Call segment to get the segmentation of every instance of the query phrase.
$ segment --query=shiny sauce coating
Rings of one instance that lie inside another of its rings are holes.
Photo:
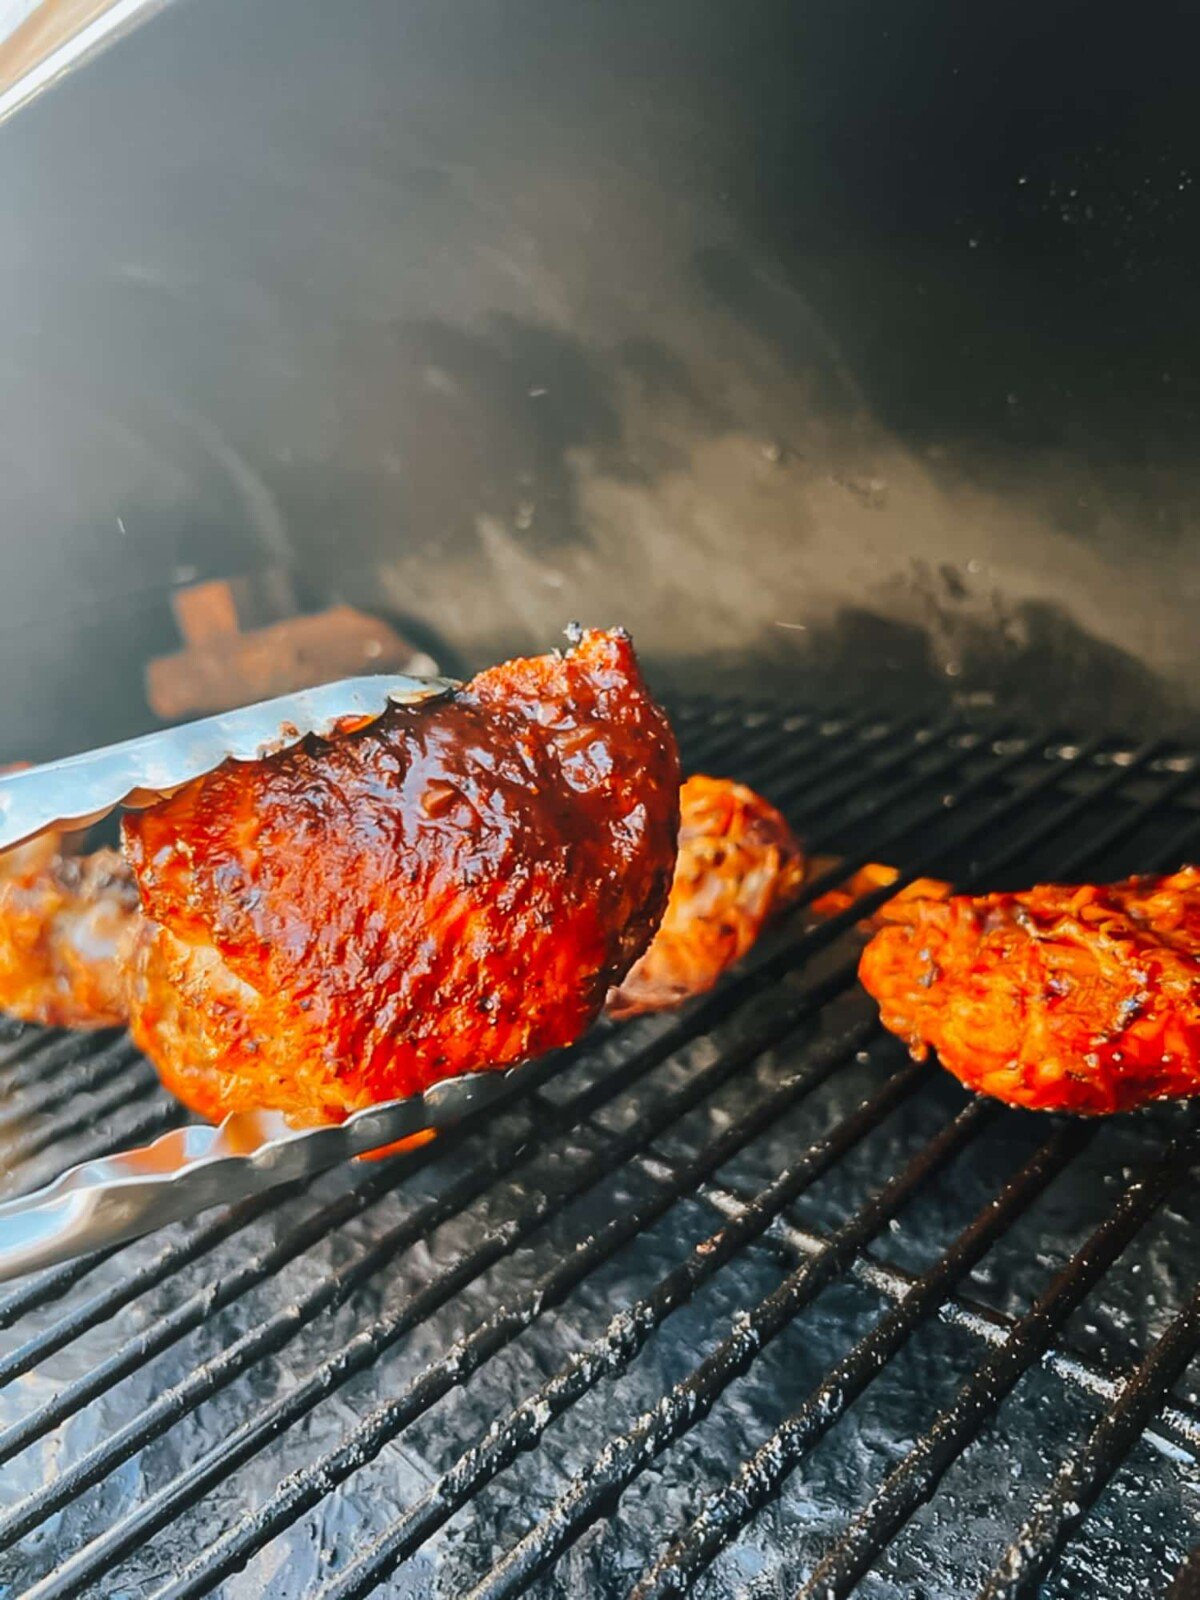
[[[231,763],[152,809],[125,818],[125,843],[148,917],[132,961],[132,1026],[170,1088],[206,1116],[255,1105],[283,1109],[299,1121],[336,1120],[359,1106],[407,1094],[457,1073],[511,1064],[576,1040],[600,1010],[605,994],[646,948],[663,913],[675,855],[679,775],[676,748],[667,721],[644,687],[629,640],[623,634],[590,632],[569,653],[511,662],[485,672],[448,700],[393,710],[353,736],[319,742],[254,763]]]

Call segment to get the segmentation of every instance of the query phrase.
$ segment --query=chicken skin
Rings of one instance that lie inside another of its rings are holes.
[[[675,857],[679,796],[678,756],[669,724],[643,684],[630,641],[622,632],[577,632],[568,653],[514,661],[484,672],[445,700],[391,710],[360,732],[247,763],[229,763],[160,804],[124,818],[124,843],[141,891],[146,916],[130,951],[130,1026],[167,1085],[186,1105],[213,1119],[246,1107],[279,1109],[301,1125],[340,1120],[359,1107],[415,1092],[459,1072],[504,1067],[578,1039],[651,939],[665,908]]]
[[[933,1048],[943,1065],[970,1087],[1026,1108],[1094,1114],[1127,1110],[1155,1099],[1200,1094],[1200,868],[1188,867],[1165,877],[1136,877],[1108,886],[1040,886],[1018,893],[897,900],[888,907],[888,921],[866,947],[859,966],[862,983],[879,1003],[882,1022],[920,1058]]]
[[[89,1030],[123,1023],[126,1011],[122,945],[139,912],[137,891],[128,867],[117,852],[106,848],[84,856],[71,855],[65,837],[52,831],[0,855],[0,1010],[25,1022]]]
[[[765,925],[796,896],[805,879],[805,855],[785,819],[771,804],[748,787],[730,780],[695,774],[682,785],[679,847],[667,911],[652,944],[608,1000],[607,1011],[617,1019],[672,1008],[712,988],[723,972],[749,952]]]

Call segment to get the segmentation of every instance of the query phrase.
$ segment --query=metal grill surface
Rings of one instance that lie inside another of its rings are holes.
[[[520,1099],[432,1146],[208,1215],[0,1291],[0,1594],[57,1597],[515,1596],[906,1597],[1165,1594],[1197,1541],[1200,1214],[1197,1117],[1184,1105],[1088,1124],[1011,1112],[971,1097],[935,1066],[909,1063],[853,980],[862,907],[823,924],[799,911],[712,995],[673,1016],[599,1028],[581,1046],[535,1068]],[[1200,849],[1200,770],[1191,751],[956,721],[888,720],[697,701],[674,709],[688,768],[742,777],[779,803],[813,848],[989,888],[1173,866]],[[7,1193],[44,1181],[68,1163],[153,1136],[182,1116],[125,1039],[19,1031],[0,1045],[0,1145]]]

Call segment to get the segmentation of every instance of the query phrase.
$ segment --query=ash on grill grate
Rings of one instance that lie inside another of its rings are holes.
[[[605,1028],[546,1068],[522,1101],[419,1152],[259,1199],[0,1291],[0,1593],[17,1596],[364,1595],[826,1595],[912,1596],[1164,1593],[1195,1539],[1200,1418],[1187,1370],[1200,1338],[1194,1289],[1200,1225],[1193,1112],[1181,1106],[1089,1126],[1010,1112],[970,1098],[937,1067],[909,1064],[854,983],[857,910],[813,927],[801,911],[714,994],[676,1016]],[[991,887],[1074,873],[1104,876],[1176,862],[1200,843],[1200,774],[1189,751],[1019,735],[1003,727],[822,715],[695,701],[676,714],[688,766],[745,778],[782,806],[815,848]],[[72,1161],[150,1135],[180,1115],[122,1040],[23,1034],[0,1041],[0,1136],[12,1191]]]

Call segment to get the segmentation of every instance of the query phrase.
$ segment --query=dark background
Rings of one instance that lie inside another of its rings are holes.
[[[0,662],[6,687],[0,746],[36,756],[149,726],[140,667],[176,640],[166,598],[172,584],[285,564],[310,604],[341,597],[411,624],[453,670],[554,642],[567,619],[628,623],[660,684],[911,703],[952,697],[1037,718],[1147,730],[1200,727],[1192,621],[1200,585],[1197,28],[1186,6],[854,0],[704,6],[688,0],[548,6],[538,0],[178,1],[0,126]]]

